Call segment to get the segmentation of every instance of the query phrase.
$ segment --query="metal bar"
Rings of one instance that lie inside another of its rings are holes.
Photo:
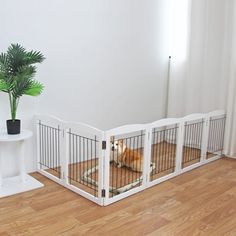
[[[97,138],[95,134],[94,150],[95,148],[94,152],[96,153],[94,153],[95,161],[95,168],[97,165],[97,155],[96,142]],[[98,186],[95,186],[94,192],[94,196],[96,196]],[[95,171],[95,179],[98,183],[97,175],[97,171]]]
[[[42,137],[42,133],[41,128],[42,130],[41,122],[40,120],[38,126],[39,124],[39,157],[40,155],[39,160],[41,163],[42,155],[42,139],[41,141]],[[41,170],[42,166],[40,163],[40,168]]]
[[[61,152],[60,143],[60,127],[58,124],[57,131],[57,145],[58,151],[57,152],[58,156],[58,160],[60,167],[59,178],[61,178],[61,172],[62,174],[61,169],[62,169],[61,162],[61,155],[60,150]],[[68,168],[68,167],[69,166],[65,167]]]

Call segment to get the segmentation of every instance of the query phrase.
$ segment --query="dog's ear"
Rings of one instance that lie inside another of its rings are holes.
[[[124,142],[124,140],[122,139],[120,139],[119,142],[122,146]]]

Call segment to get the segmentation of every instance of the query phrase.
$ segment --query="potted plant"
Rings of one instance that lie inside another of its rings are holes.
[[[11,115],[11,119],[7,120],[7,128],[8,134],[19,134],[21,124],[20,120],[16,119],[16,114],[20,98],[20,97],[24,95],[37,96],[41,94],[43,90],[44,86],[39,82],[34,79],[36,73],[36,69],[35,64],[40,63],[45,59],[42,53],[38,51],[26,51],[25,48],[18,44],[11,44],[8,48],[7,53],[0,53],[0,91],[8,93],[9,97]]]

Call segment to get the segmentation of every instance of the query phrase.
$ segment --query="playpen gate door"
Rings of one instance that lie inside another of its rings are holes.
[[[103,132],[97,129],[87,125],[79,123],[67,123],[65,132],[66,146],[65,176],[65,186],[71,190],[81,195],[86,198],[95,202],[98,204],[103,205],[102,190],[102,181],[103,175],[102,169],[103,165],[102,150],[102,144]]]
[[[226,123],[226,114],[222,111],[223,112],[219,112],[210,116],[209,121],[208,141],[207,146],[206,155],[206,159],[209,160],[213,158],[217,155],[221,155],[223,154],[224,144],[225,127]]]
[[[150,139],[149,146],[150,152],[149,159],[152,164],[151,170],[148,176],[147,180],[147,184],[149,187],[162,182],[174,176],[176,172],[177,155],[178,149],[180,145],[178,138],[179,134],[179,125],[180,119],[165,119],[154,122],[150,125]]]
[[[144,189],[145,188],[146,174],[147,148],[148,137],[147,132],[147,126],[143,125],[130,125],[121,127],[105,132],[106,141],[105,160],[104,184],[105,200],[104,204],[107,205],[117,201],[131,195]]]
[[[37,168],[40,173],[54,181],[60,184],[63,184],[63,142],[64,122],[54,117],[50,116],[36,116],[37,134]]]

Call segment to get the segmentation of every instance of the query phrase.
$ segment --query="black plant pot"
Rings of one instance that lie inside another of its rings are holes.
[[[21,121],[17,119],[15,121],[11,120],[7,120],[6,123],[7,121],[7,130],[8,134],[13,135],[20,134],[21,128]]]

